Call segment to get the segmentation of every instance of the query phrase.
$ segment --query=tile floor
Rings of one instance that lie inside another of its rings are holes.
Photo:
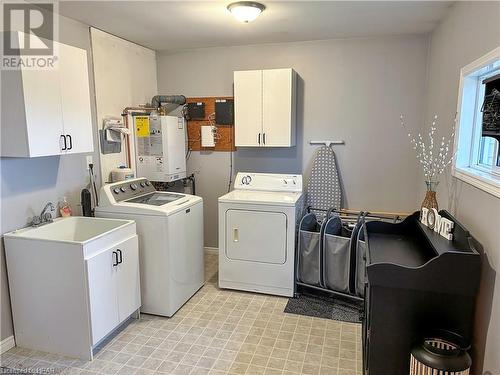
[[[20,369],[18,373],[101,374],[180,374],[202,375],[242,374],[257,375],[263,374],[354,375],[361,374],[361,325],[282,313],[288,299],[285,298],[217,289],[217,255],[209,254],[206,258],[206,285],[170,319],[142,314],[140,320],[133,320],[99,349],[92,363],[54,355],[17,348],[12,349],[1,356],[1,365],[13,369]],[[13,373],[3,369],[2,373]]]

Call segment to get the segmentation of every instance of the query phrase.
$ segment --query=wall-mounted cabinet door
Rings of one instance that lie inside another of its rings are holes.
[[[235,145],[244,147],[247,146],[260,146],[262,142],[262,70],[253,70],[251,71],[238,71],[234,72],[234,98],[235,120]]]
[[[264,147],[286,147],[295,146],[295,75],[292,69],[272,69],[268,70],[264,70],[262,82],[263,104],[262,116],[263,122],[262,127]]]
[[[87,55],[86,51],[82,49],[62,44],[59,44],[59,64],[61,93],[62,113],[62,117],[67,146],[65,153],[78,153],[93,152],[93,138],[91,114],[90,94]]]
[[[58,69],[36,70],[27,69],[22,71],[22,82],[16,83],[23,86],[24,106],[25,117],[19,116],[17,125],[20,132],[21,130],[21,122],[25,119],[29,156],[34,157],[60,154],[63,148],[64,140],[61,136],[64,134],[63,130],[60,80],[60,72]],[[7,108],[2,108],[2,110],[10,110]]]

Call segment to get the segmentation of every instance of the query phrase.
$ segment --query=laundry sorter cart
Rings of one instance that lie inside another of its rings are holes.
[[[344,144],[344,142],[321,141],[311,141],[311,144],[324,144],[316,153],[307,189],[307,213],[300,222],[297,235],[296,262],[296,291],[298,286],[324,291],[358,301],[363,301],[365,284],[365,256],[366,248],[363,228],[365,221],[378,220],[398,221],[401,217],[397,214],[377,213],[379,214],[342,209],[342,185],[335,155],[331,144]]]
[[[358,301],[362,301],[364,297],[365,281],[365,257],[366,247],[363,230],[365,222],[375,220],[379,221],[386,220],[395,221],[399,220],[399,216],[376,215],[366,212],[348,213],[333,209],[327,210],[321,221],[315,214],[323,209],[309,207],[299,224],[296,257],[296,285],[330,293]]]

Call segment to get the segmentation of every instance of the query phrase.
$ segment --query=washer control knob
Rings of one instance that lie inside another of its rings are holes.
[[[122,192],[126,192],[126,188],[124,187],[120,187],[120,191]]]
[[[131,184],[130,187],[132,190],[136,190],[138,188],[137,184]]]
[[[144,188],[146,185],[146,183],[144,182],[140,182],[140,186]]]
[[[148,181],[145,182],[146,186],[150,186],[152,184]]]
[[[120,193],[120,189],[116,187],[116,188],[113,189],[113,191],[115,194],[119,194]]]

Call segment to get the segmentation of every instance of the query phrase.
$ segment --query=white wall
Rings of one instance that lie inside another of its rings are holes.
[[[1,201],[0,234],[26,226],[33,215],[38,214],[49,200],[56,204],[59,198],[67,196],[75,214],[81,215],[80,198],[80,191],[88,185],[88,172],[86,168],[86,156],[82,154],[73,155],[32,158],[0,158],[0,172],[1,176],[0,191]],[[59,25],[59,41],[87,50],[89,73],[90,90],[93,92],[92,68],[89,29],[86,25],[65,17],[58,17]],[[0,242],[1,321],[0,339],[5,339],[13,334],[10,304],[4,258],[3,237]],[[98,171],[99,163],[97,137],[94,136],[94,150],[93,157],[95,166]],[[92,99],[91,103],[92,113],[92,119],[95,119],[95,107]],[[96,133],[96,124],[93,123],[94,133]]]
[[[293,67],[300,76],[298,87],[298,138],[296,147],[285,149],[240,149],[234,153],[234,171],[309,173],[316,147],[308,145],[310,139],[344,139],[347,145],[336,147],[339,166],[345,189],[347,204],[349,208],[394,211],[413,211],[418,208],[419,196],[416,164],[405,133],[399,124],[399,115],[404,112],[411,128],[417,128],[423,120],[427,51],[427,36],[407,36],[320,41],[222,48],[199,49],[174,53],[158,53],[158,85],[160,94],[183,94],[187,96],[225,96],[233,94],[233,70]],[[197,191],[205,200],[205,245],[217,247],[217,198],[227,191],[230,157],[229,153],[193,152],[188,164],[189,171],[197,173]]]
[[[440,131],[445,134],[450,132],[457,106],[459,75],[460,69],[500,45],[500,2],[458,2],[452,8],[450,13],[431,35],[431,40],[429,57],[427,108],[426,118],[429,122],[434,114],[438,114]],[[442,179],[438,192],[438,202],[441,208],[447,208],[464,224],[483,246],[487,255],[483,261],[483,273],[478,308],[476,315],[475,342],[475,375],[488,371],[492,374],[500,374],[500,230],[500,199],[486,193],[474,187],[453,178],[449,174]],[[484,352],[484,368],[481,367]],[[423,127],[422,132],[427,133],[427,129]]]
[[[121,116],[122,110],[126,107],[149,103],[152,97],[157,94],[156,61],[156,52],[101,31],[97,29],[91,28],[92,45],[96,92],[97,118],[98,128],[102,129],[102,121],[105,116]],[[122,153],[101,155],[101,173],[102,181],[107,182],[111,171],[122,164],[126,166],[126,143],[122,141]],[[132,131],[131,144],[132,168],[134,165],[134,140]]]

